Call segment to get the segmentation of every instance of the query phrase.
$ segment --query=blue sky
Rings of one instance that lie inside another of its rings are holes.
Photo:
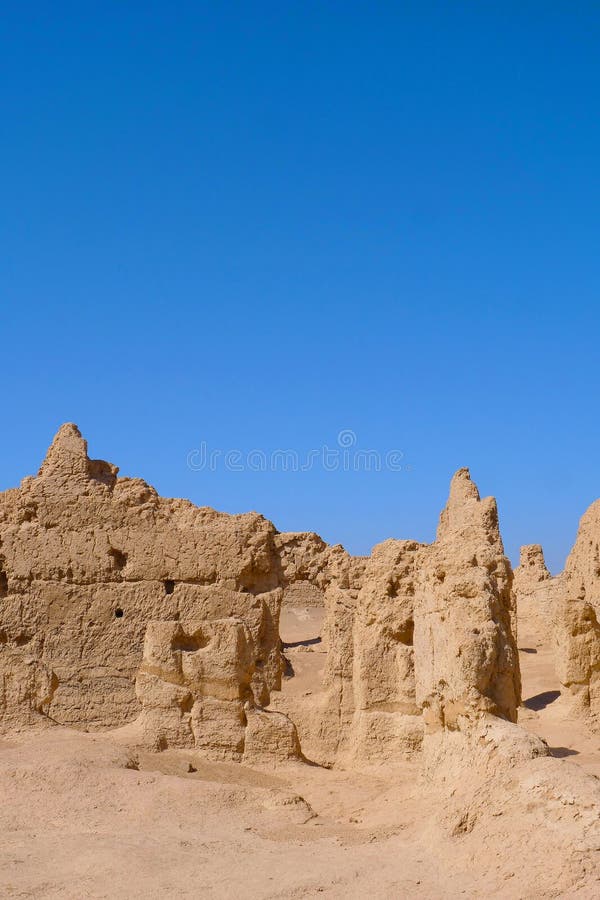
[[[161,492],[233,512],[258,509],[284,530],[313,530],[359,554],[388,536],[431,540],[453,470],[467,464],[483,493],[497,495],[507,551],[515,560],[520,543],[542,542],[552,569],[561,569],[582,512],[600,493],[598,391],[600,184],[600,8],[597,3],[514,2],[144,2],[5,4],[0,36],[2,201],[0,209],[2,439],[0,489],[34,471],[60,422],[77,421],[92,452],[153,483]],[[194,448],[306,452],[336,445],[341,429],[353,431],[356,449],[403,452],[401,471],[327,471],[319,464],[304,472],[201,470],[187,464]]]

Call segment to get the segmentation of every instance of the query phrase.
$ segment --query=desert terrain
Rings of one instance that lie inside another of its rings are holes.
[[[510,897],[598,897],[600,887],[600,734],[597,730],[595,680],[600,661],[595,604],[595,560],[594,514],[582,523],[586,552],[574,550],[560,579],[520,566],[515,576],[503,554],[494,501],[482,500],[465,469],[456,474],[434,545],[392,540],[376,547],[370,558],[349,558],[342,548],[329,548],[315,535],[281,535],[260,517],[230,517],[158,497],[143,481],[117,478],[117,468],[91,459],[75,425],[62,427],[37,477],[0,497],[0,674],[0,894],[7,897],[78,898]]]

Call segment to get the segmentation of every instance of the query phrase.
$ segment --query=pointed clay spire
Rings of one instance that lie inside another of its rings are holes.
[[[87,453],[87,443],[82,436],[77,426],[73,423],[66,423],[61,426],[48,450],[44,461],[39,471],[39,478],[57,474],[87,474],[89,461]]]
[[[456,472],[451,481],[448,500],[445,509],[441,512],[437,533],[437,540],[443,540],[467,529],[474,529],[485,532],[491,542],[497,542],[502,547],[499,529],[497,506],[494,497],[481,498],[476,484],[471,480],[469,468],[461,468]],[[473,535],[476,541],[480,540]]]
[[[539,544],[524,545],[520,549],[520,553],[519,570],[529,576],[533,576],[540,581],[550,578],[550,573],[546,565],[542,546]]]
[[[448,502],[448,506],[462,503],[467,500],[480,500],[480,495],[477,486],[471,479],[469,468],[463,467],[456,472],[452,478],[450,486],[450,490]]]
[[[79,476],[101,482],[110,488],[114,485],[119,468],[101,460],[90,460],[88,456],[87,441],[83,438],[79,429],[74,423],[66,423],[61,426],[50,447],[38,474],[42,478],[57,478],[61,481],[74,476]]]

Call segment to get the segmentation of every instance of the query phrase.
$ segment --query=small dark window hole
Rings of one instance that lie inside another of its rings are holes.
[[[115,609],[115,617],[118,618],[122,618],[124,614],[124,613],[123,609],[118,607],[118,608]]]
[[[113,547],[109,548],[109,554],[112,558],[116,569],[119,570],[123,569],[127,563],[127,554]]]
[[[165,580],[164,583],[165,594],[170,595],[174,593],[175,585],[175,581],[173,580]]]

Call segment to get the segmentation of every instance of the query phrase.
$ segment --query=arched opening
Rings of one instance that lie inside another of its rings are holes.
[[[319,588],[307,581],[299,581],[286,588],[282,602],[279,631],[284,665],[282,691],[291,695],[321,690],[327,652],[323,632],[325,613],[324,594]]]

